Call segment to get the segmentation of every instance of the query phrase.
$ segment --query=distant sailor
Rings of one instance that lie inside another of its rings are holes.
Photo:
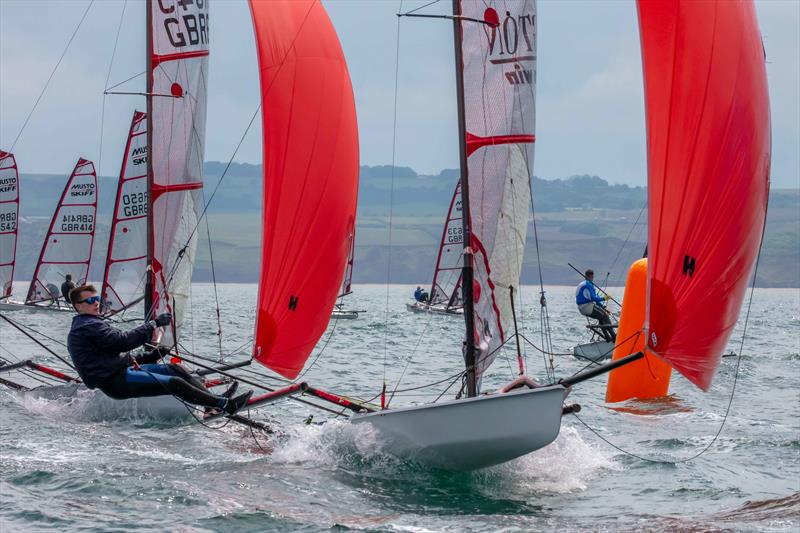
[[[419,286],[418,285],[414,293],[414,297],[417,302],[419,302],[424,303],[428,301],[429,297],[428,293],[425,291]]]
[[[66,303],[71,304],[69,295],[71,290],[75,288],[76,286],[72,280],[71,274],[66,274],[64,283],[62,283],[61,288],[61,293]]]
[[[593,270],[589,269],[585,271],[585,280],[578,285],[576,291],[576,302],[579,312],[583,315],[598,320],[601,327],[601,333],[604,339],[608,342],[615,342],[616,336],[609,317],[609,312],[605,307],[604,302],[609,299],[609,295],[598,296],[595,290],[595,285],[593,282],[594,274]]]
[[[156,318],[132,330],[126,332],[113,327],[99,317],[100,307],[100,298],[92,285],[84,285],[75,288],[71,291],[69,300],[79,314],[74,317],[68,337],[68,350],[78,373],[86,386],[91,389],[98,388],[113,399],[172,395],[188,403],[203,406],[209,409],[220,409],[231,415],[245,406],[254,391],[232,397],[238,385],[235,381],[223,395],[216,395],[209,392],[201,380],[177,364],[154,364],[167,353],[160,348],[135,357],[125,353],[141,346],[150,341],[158,328],[168,326],[172,318],[169,313],[163,313]]]

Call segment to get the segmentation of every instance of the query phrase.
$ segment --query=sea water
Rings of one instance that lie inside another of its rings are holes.
[[[154,530],[189,531],[409,531],[683,530],[796,531],[800,522],[800,293],[796,289],[757,289],[742,345],[744,312],[730,343],[711,390],[705,394],[674,373],[669,397],[653,402],[604,403],[605,376],[576,385],[567,402],[581,404],[581,413],[564,417],[560,436],[548,447],[504,465],[465,474],[434,470],[384,454],[379,437],[367,428],[288,399],[251,414],[274,427],[271,436],[233,424],[162,421],[131,412],[124,419],[96,420],[78,406],[0,391],[0,528],[4,531],[52,530],[111,531]],[[385,381],[392,407],[453,397],[460,383],[452,379],[462,368],[463,318],[410,313],[405,307],[414,287],[356,286],[345,307],[366,310],[358,319],[331,322],[300,378],[316,387],[364,399],[377,398]],[[185,350],[212,359],[221,355],[214,301],[221,306],[221,352],[233,361],[249,357],[256,289],[255,285],[218,285],[194,284],[192,312],[183,335]],[[576,312],[570,287],[547,287],[555,377],[569,376],[587,364],[568,355],[575,344],[587,342],[586,320]],[[519,316],[526,342],[522,348],[528,374],[547,382],[551,354],[543,354],[538,287],[525,287]],[[71,319],[69,314],[19,311],[6,315],[50,338],[45,343],[61,355]],[[61,368],[59,361],[4,322],[0,326],[0,358],[28,358]],[[502,385],[516,374],[516,350],[513,345],[499,356],[483,383],[485,391]],[[251,370],[270,375],[255,363]]]

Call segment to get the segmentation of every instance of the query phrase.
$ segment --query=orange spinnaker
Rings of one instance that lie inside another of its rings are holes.
[[[645,358],[616,369],[610,372],[606,395],[606,402],[612,403],[634,398],[652,398],[664,396],[668,391],[672,367],[652,354],[646,353]],[[644,324],[646,305],[647,258],[636,260],[630,267],[625,287],[625,295],[618,328],[617,341],[611,360],[616,360],[644,349],[645,336],[642,329]]]

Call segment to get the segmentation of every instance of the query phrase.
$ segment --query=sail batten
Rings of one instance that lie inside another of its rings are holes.
[[[11,297],[15,265],[19,218],[19,176],[16,161],[13,154],[0,150],[0,299]]]
[[[708,390],[736,321],[759,250],[765,221],[769,181],[770,144],[768,95],[763,49],[753,4],[749,1],[711,1],[707,2],[647,0],[638,3],[644,72],[648,144],[649,265],[645,330],[648,350],[662,358],[701,389]]]
[[[286,0],[263,2],[250,0],[256,38],[261,82],[264,174],[263,220],[261,266],[254,341],[254,356],[262,364],[291,379],[296,377],[328,324],[337,297],[341,290],[354,234],[358,178],[358,141],[354,98],[346,63],[338,38],[321,2],[314,0]]]
[[[90,265],[94,239],[97,202],[97,181],[93,162],[80,158],[65,186],[49,226],[26,298],[25,304],[39,304],[57,301],[61,298],[60,287],[65,280],[67,274],[71,275],[73,281],[77,286],[86,283]]]

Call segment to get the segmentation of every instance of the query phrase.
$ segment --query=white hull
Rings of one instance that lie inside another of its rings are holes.
[[[74,312],[74,309],[70,306],[63,306],[62,304],[56,305],[28,305],[23,302],[8,300],[0,301],[0,310],[5,311],[23,310],[30,311],[66,312]]]
[[[377,430],[382,439],[384,449],[394,455],[448,470],[472,470],[496,465],[535,451],[551,443],[559,435],[562,412],[562,404],[569,390],[559,385],[531,389],[523,389],[501,394],[495,394],[420,406],[391,409],[374,413],[353,415],[350,420],[356,424],[369,424]]]
[[[450,315],[463,316],[464,312],[463,307],[451,307],[449,308],[443,305],[432,305],[420,302],[416,302],[412,303],[406,303],[407,309],[413,312],[422,313],[426,313],[442,315]]]
[[[357,319],[359,316],[359,311],[352,310],[338,309],[334,309],[331,314],[331,319]]]
[[[580,345],[573,347],[573,356],[580,359],[595,361],[600,361],[610,359],[612,355],[614,347],[614,343],[603,341],[599,341]]]
[[[112,399],[97,389],[91,390],[82,385],[72,384],[40,387],[21,393],[27,398],[43,399],[52,401],[57,400],[74,406],[76,415],[93,421],[144,418],[160,420],[177,420],[190,418],[191,414],[185,405],[170,395],[154,397],[119,400]]]

